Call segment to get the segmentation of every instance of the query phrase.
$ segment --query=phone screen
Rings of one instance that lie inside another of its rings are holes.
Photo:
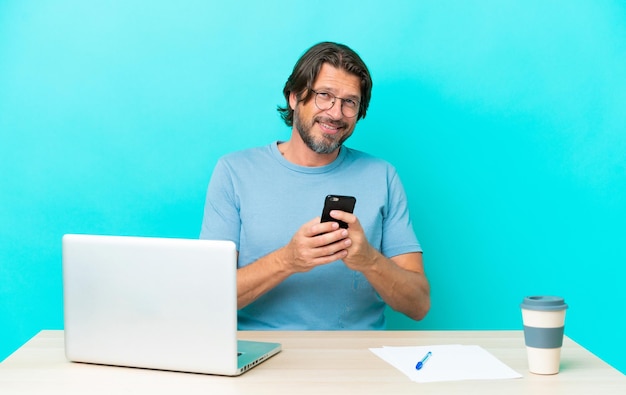
[[[351,196],[333,195],[328,195],[325,199],[324,206],[321,217],[321,222],[326,222],[333,221],[338,223],[341,228],[348,228],[348,224],[343,221],[336,220],[330,216],[330,211],[334,210],[338,210],[346,212],[353,213],[354,208],[356,203],[356,198]]]

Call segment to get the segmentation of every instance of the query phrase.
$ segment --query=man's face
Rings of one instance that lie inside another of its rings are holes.
[[[360,78],[354,75],[325,63],[321,68],[318,76],[313,85],[313,90],[317,92],[324,92],[329,93],[337,97],[333,106],[326,110],[320,110],[315,103],[315,95],[306,103],[298,102],[294,92],[290,96],[290,105],[294,110],[294,125],[305,144],[313,151],[320,154],[330,154],[337,150],[352,133],[357,121],[357,117],[345,117],[342,112],[342,102],[339,98],[351,99],[358,102],[361,98]]]

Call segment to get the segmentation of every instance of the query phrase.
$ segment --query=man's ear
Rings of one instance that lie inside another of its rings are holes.
[[[289,97],[289,104],[291,109],[294,111],[297,104],[297,97],[295,93],[294,92],[290,92]]]

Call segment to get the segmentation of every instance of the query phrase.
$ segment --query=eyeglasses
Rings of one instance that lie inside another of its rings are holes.
[[[315,104],[318,109],[323,111],[331,109],[334,105],[337,99],[341,100],[341,111],[344,116],[348,118],[353,118],[358,114],[360,105],[359,101],[352,99],[341,98],[337,97],[331,93],[322,91],[316,91],[312,89],[310,90],[315,93]]]

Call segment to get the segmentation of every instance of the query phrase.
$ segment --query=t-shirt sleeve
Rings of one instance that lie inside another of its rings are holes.
[[[410,214],[405,190],[396,171],[392,169],[389,178],[388,199],[387,212],[384,214],[382,240],[382,254],[389,257],[412,252],[422,252],[422,249],[414,231]]]
[[[216,165],[211,178],[207,191],[202,224],[200,235],[200,239],[219,240],[229,240],[234,242],[239,250],[240,221],[239,210],[239,202],[234,190],[231,170],[225,161],[221,159]]]

